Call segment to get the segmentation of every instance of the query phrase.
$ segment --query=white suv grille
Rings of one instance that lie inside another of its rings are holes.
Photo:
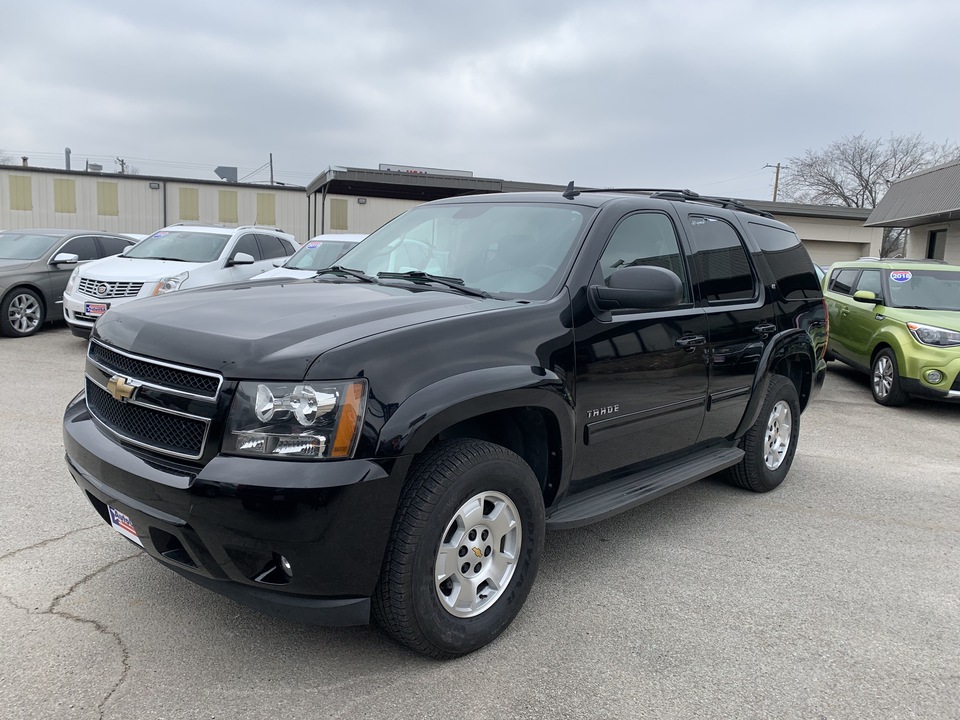
[[[143,285],[143,282],[119,282],[80,278],[78,286],[78,292],[85,295],[96,298],[110,298],[133,297],[138,295]]]

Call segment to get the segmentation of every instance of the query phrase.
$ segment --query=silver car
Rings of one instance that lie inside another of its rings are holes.
[[[135,240],[121,235],[92,231],[56,229],[26,229],[0,232],[0,333],[10,337],[22,337],[31,335],[38,331],[45,320],[54,320],[62,317],[61,305],[63,293],[72,270],[80,264],[119,253],[127,246],[135,244]]]

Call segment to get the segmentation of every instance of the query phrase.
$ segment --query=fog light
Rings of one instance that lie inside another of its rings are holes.
[[[925,372],[924,376],[927,381],[932,384],[937,384],[942,381],[944,376],[942,372],[938,370],[930,370]]]

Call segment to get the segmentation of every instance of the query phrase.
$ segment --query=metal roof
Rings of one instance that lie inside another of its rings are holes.
[[[960,220],[960,159],[919,172],[904,178],[891,185],[887,192],[871,213],[865,225],[869,227],[890,227],[907,228],[941,222]]]
[[[116,173],[81,170],[70,170],[29,165],[0,165],[0,170],[9,171],[13,174],[20,172],[65,175],[77,177],[94,177],[102,179],[121,179],[131,181],[171,182],[192,185],[215,185],[225,189],[238,188],[251,188],[281,192],[303,192],[305,187],[286,183],[277,184],[237,182],[235,183],[219,180],[136,174],[132,173]]]

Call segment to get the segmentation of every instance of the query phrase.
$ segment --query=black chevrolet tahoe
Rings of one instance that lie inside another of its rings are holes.
[[[173,293],[108,310],[96,324],[86,355],[85,388],[64,411],[64,438],[69,471],[102,519],[157,560],[191,580],[259,611],[294,621],[346,625],[374,621],[397,640],[422,654],[444,659],[470,652],[492,641],[516,616],[535,581],[546,530],[575,527],[609,517],[716,472],[752,492],[770,491],[784,480],[796,451],[800,416],[824,381],[827,320],[814,266],[791,228],[737,202],[680,190],[580,191],[570,185],[566,192],[467,196],[426,203],[395,218],[312,279],[252,282]]]

